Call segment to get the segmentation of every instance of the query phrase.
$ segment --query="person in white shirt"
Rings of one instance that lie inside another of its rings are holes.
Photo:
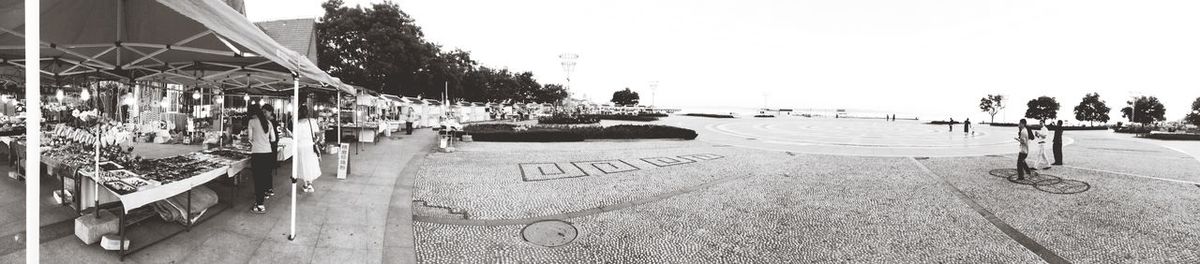
[[[1037,137],[1038,148],[1035,162],[1038,169],[1045,170],[1050,169],[1051,167],[1050,157],[1051,153],[1047,151],[1047,140],[1049,137],[1050,133],[1046,125],[1044,120],[1040,122],[1041,128],[1036,135]]]
[[[266,213],[265,200],[273,195],[273,176],[276,165],[276,145],[278,141],[278,136],[273,123],[273,106],[264,103],[261,107],[249,107],[251,118],[247,122],[249,140],[251,144],[251,163],[255,188],[255,204],[251,211],[260,214]]]

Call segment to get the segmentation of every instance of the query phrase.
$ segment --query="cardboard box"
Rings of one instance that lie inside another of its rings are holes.
[[[94,214],[90,214],[79,217],[75,219],[75,234],[83,242],[89,245],[100,241],[103,235],[117,233],[118,231],[119,219],[114,215],[105,210],[101,210],[98,217]]]

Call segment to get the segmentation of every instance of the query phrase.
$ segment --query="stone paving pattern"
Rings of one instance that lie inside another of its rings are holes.
[[[502,220],[602,208],[614,208],[563,217],[579,229],[579,238],[567,245],[549,248],[525,242],[519,233],[523,225],[470,225],[459,222],[438,222],[440,215],[415,223],[417,261],[425,263],[778,263],[801,262],[865,263],[1036,263],[1044,260],[1002,232],[953,193],[961,190],[967,198],[1054,254],[1074,263],[1200,263],[1200,196],[1200,187],[1177,181],[1199,181],[1200,163],[1181,152],[1100,132],[1068,133],[1076,142],[1066,148],[1068,167],[1055,167],[1047,173],[1092,184],[1090,190],[1076,194],[1051,194],[987,174],[990,170],[1014,167],[1015,153],[955,157],[961,150],[929,151],[932,158],[839,156],[733,147],[711,141],[612,141],[542,144],[477,142],[464,144],[459,153],[431,155],[417,171],[414,198],[471,212],[482,219]],[[521,182],[517,164],[525,162],[558,162],[679,155],[687,153],[714,153],[727,157],[713,161],[660,168],[632,162],[640,171],[537,182]],[[626,207],[611,206],[725,178],[732,179],[649,202]]]

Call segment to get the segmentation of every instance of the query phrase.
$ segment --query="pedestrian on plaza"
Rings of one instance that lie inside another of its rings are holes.
[[[1047,149],[1047,140],[1050,134],[1044,120],[1040,122],[1041,126],[1040,130],[1036,133],[1038,144],[1038,148],[1037,152],[1035,156],[1035,168],[1045,170],[1050,169],[1051,167],[1049,159],[1051,154]]]
[[[249,138],[251,145],[251,165],[254,176],[255,194],[255,203],[251,211],[260,214],[266,213],[265,200],[274,194],[273,189],[272,179],[276,162],[276,148],[278,140],[278,133],[272,121],[274,108],[269,104],[264,104],[260,107],[249,107],[250,117],[247,123]]]
[[[299,116],[299,122],[296,127],[294,137],[297,143],[297,149],[300,151],[296,159],[298,167],[297,175],[302,182],[302,192],[311,193],[315,191],[315,187],[312,183],[321,175],[320,164],[320,155],[321,151],[319,142],[323,142],[320,137],[316,132],[323,131],[315,118],[308,105],[301,105],[298,110]]]
[[[413,125],[416,116],[414,108],[410,106],[406,106],[405,109],[406,114],[405,115],[405,127],[406,135],[411,135],[413,131]]]
[[[964,122],[963,124],[964,128],[964,134],[970,134],[970,129],[971,123],[969,120],[969,118],[967,118]]]
[[[1018,126],[1018,137],[1014,138],[1019,144],[1019,151],[1017,163],[1018,180],[1024,180],[1025,173],[1026,174],[1034,175],[1026,160],[1029,154],[1029,142],[1034,138],[1033,132],[1027,128],[1027,121],[1024,119],[1020,119]]]
[[[1054,157],[1055,163],[1052,165],[1063,166],[1062,150],[1063,142],[1062,143],[1063,131],[1063,121],[1059,120],[1056,127],[1054,131],[1053,146]]]
[[[953,132],[953,127],[955,123],[956,122],[952,119],[954,118],[949,118],[948,127],[950,132]]]

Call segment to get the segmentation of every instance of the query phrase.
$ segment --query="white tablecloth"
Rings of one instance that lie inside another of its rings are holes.
[[[109,191],[122,202],[124,211],[127,213],[133,210],[154,202],[166,199],[181,194],[201,185],[205,184],[223,175],[226,175],[229,170],[230,166],[225,166],[199,174],[195,176],[148,189],[122,195],[110,190]],[[84,175],[90,178],[95,183],[94,174],[84,173]],[[99,187],[108,190],[106,186]]]

